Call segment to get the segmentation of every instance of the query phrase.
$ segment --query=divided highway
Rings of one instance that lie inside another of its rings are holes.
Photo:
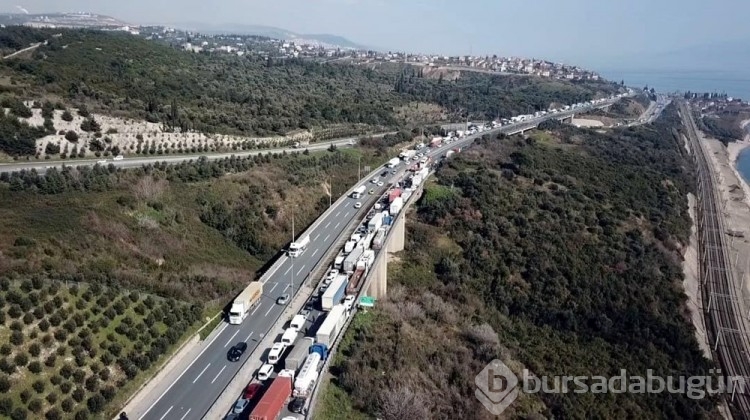
[[[265,281],[262,299],[249,316],[239,325],[230,325],[223,321],[209,343],[203,344],[203,350],[182,372],[161,395],[152,396],[153,402],[147,410],[140,415],[139,419],[198,419],[202,418],[251,354],[255,351],[260,341],[270,330],[287,305],[291,303],[300,286],[319,264],[329,248],[335,243],[349,223],[355,218],[363,218],[367,208],[355,209],[354,205],[358,200],[347,198],[335,202],[333,209],[316,222],[311,231],[307,232],[310,236],[310,243],[303,254],[293,259],[283,255],[263,277]],[[449,150],[469,143],[485,134],[494,135],[502,132],[511,133],[530,128],[547,119],[565,117],[571,114],[609,105],[619,99],[614,99],[594,105],[581,107],[575,110],[546,115],[479,133],[430,150],[430,157],[442,156]],[[249,345],[239,362],[228,362],[227,353],[231,347],[240,342],[245,342]],[[369,177],[378,175],[386,168],[380,167],[364,178],[368,189],[374,189],[375,195],[380,195],[388,188],[388,184],[379,187],[369,182]],[[293,297],[284,305],[277,304],[276,299],[284,294],[289,294]],[[400,176],[406,168],[402,163],[396,176]],[[320,144],[321,149],[329,147],[330,143]],[[192,156],[177,158],[185,160],[197,158]],[[170,158],[160,157],[154,161],[164,161]],[[234,152],[223,157],[241,155]],[[124,165],[128,160],[119,162]]]

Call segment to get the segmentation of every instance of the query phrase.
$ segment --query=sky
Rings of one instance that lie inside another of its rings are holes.
[[[461,55],[466,54],[535,57],[598,69],[628,65],[639,70],[675,51],[689,57],[691,48],[696,47],[715,52],[714,45],[725,46],[731,55],[731,45],[750,45],[750,0],[564,0],[214,0],[0,0],[0,11],[18,11],[18,5],[33,13],[60,11],[85,11],[110,15],[134,24],[203,22],[209,24],[252,24],[278,27],[300,33],[325,33],[343,36],[357,43],[385,50]]]

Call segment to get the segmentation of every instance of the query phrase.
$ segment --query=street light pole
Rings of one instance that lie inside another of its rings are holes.
[[[290,301],[294,294],[294,257],[292,256],[291,258],[290,287],[291,288],[290,295]],[[295,237],[294,228],[294,212],[292,212],[292,242],[294,242],[294,235]]]

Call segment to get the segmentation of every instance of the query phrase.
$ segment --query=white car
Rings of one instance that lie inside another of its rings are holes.
[[[379,182],[376,184],[380,187],[384,186],[384,184],[381,180],[381,182]]]
[[[124,156],[122,155],[118,155],[113,158],[114,161],[119,161],[124,159]]]
[[[379,178],[375,177],[377,178],[373,178],[371,181],[371,183],[376,184],[379,182]]]
[[[102,165],[106,165],[107,163],[107,161],[105,160],[101,160],[97,161],[97,164]]]
[[[354,295],[350,295],[346,297],[343,303],[344,307],[348,310],[350,310],[354,305],[355,300],[355,296]]]
[[[362,207],[362,203],[361,202],[357,202],[354,204],[354,208],[357,209],[361,208]]]
[[[261,381],[263,381],[268,380],[274,371],[274,366],[270,364],[263,364],[259,369],[257,373],[257,379]]]

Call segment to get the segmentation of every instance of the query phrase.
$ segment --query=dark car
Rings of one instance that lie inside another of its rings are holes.
[[[305,399],[301,398],[297,397],[299,398],[294,398],[289,405],[289,410],[295,413],[302,413],[305,403]]]
[[[243,398],[249,401],[253,400],[254,398],[258,396],[263,387],[260,383],[249,383],[245,389],[243,394]]]
[[[235,362],[239,361],[241,357],[247,348],[247,344],[244,342],[240,342],[233,346],[228,352],[227,356],[230,361]]]

